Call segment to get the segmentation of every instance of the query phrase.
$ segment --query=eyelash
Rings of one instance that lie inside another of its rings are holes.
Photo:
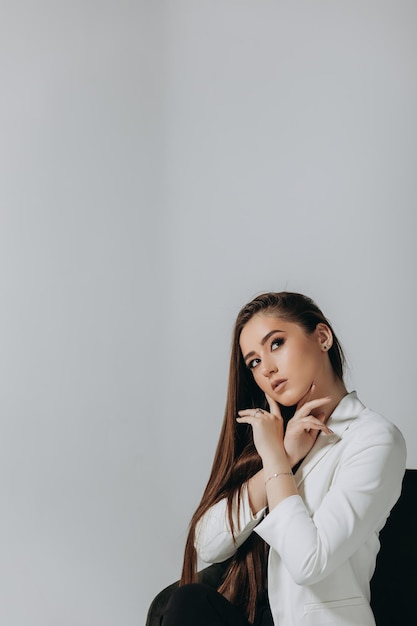
[[[280,337],[273,339],[270,345],[271,351],[277,349],[286,342],[284,339]],[[260,361],[260,359],[253,359],[247,363],[247,368],[252,371]],[[277,344],[277,348],[272,347],[276,344]],[[257,361],[258,363],[254,363]]]
[[[278,344],[278,348],[279,347],[284,344],[284,339],[282,338],[275,338],[271,343],[271,349],[274,344]]]

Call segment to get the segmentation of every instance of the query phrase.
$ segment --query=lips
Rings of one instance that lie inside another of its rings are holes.
[[[274,392],[279,391],[282,389],[287,381],[287,379],[277,379],[271,383],[272,388]]]

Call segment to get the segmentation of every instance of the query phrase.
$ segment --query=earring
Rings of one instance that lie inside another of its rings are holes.
[[[328,347],[326,343],[324,346],[323,344],[323,350],[326,351],[327,351]]]

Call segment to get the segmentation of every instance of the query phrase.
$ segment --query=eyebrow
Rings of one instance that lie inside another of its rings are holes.
[[[270,337],[276,333],[281,332],[285,332],[285,331],[278,329],[276,329],[271,331],[265,335],[261,341],[261,344],[263,347]],[[244,357],[244,361],[253,356],[253,355],[257,353],[255,351],[251,351]]]

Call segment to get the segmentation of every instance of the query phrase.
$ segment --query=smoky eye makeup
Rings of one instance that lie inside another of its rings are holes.
[[[246,365],[247,369],[252,370],[253,370],[256,365],[260,362],[260,360],[259,358],[255,358],[247,361]]]
[[[285,343],[285,338],[280,336],[275,336],[270,342],[270,350],[273,351],[277,349]],[[245,362],[245,366],[250,370],[252,370],[260,363],[261,359],[258,357],[249,359]]]
[[[282,337],[275,337],[271,342],[271,350],[272,350],[276,349],[285,343],[285,339]]]

